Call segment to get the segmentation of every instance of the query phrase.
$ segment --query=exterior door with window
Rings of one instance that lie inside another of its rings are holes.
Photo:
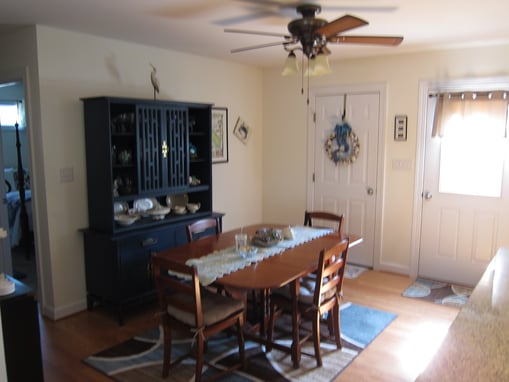
[[[315,100],[314,167],[314,182],[312,186],[312,196],[308,204],[309,209],[326,211],[345,215],[344,231],[359,234],[363,237],[363,243],[351,249],[349,253],[349,262],[356,264],[373,267],[374,263],[374,248],[378,149],[380,93],[372,93],[337,95],[316,95]],[[335,163],[328,155],[324,145],[334,131],[335,126],[342,123],[343,112],[345,112],[345,120],[351,128],[359,143],[359,152],[355,160],[351,163],[339,162]]]
[[[435,118],[435,104],[440,101],[435,98],[428,99],[428,110],[422,208],[422,218],[419,253],[418,276],[467,285],[476,285],[499,246],[509,246],[509,171],[506,123],[507,101],[500,111],[500,121],[494,120],[496,113],[486,98],[487,108],[474,102],[464,103],[459,101],[473,98],[471,93],[457,94],[451,96],[459,98],[448,114],[445,108],[441,111],[443,116],[437,119],[444,123],[432,125]]]

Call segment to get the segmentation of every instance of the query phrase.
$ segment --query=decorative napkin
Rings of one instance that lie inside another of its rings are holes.
[[[265,248],[256,247],[256,250],[252,250],[252,246],[245,256],[236,252],[234,246],[221,250],[199,258],[186,260],[186,265],[191,266],[196,266],[200,282],[204,286],[209,285],[219,278],[225,275],[241,269],[270,257],[314,239],[324,236],[332,232],[332,229],[325,229],[300,226],[291,227],[293,234],[293,240],[284,240],[271,247]]]

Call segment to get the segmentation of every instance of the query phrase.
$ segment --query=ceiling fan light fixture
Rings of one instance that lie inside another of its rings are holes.
[[[320,53],[312,56],[308,59],[308,66],[304,74],[306,76],[314,77],[319,76],[325,75],[331,73],[332,71],[329,64],[327,55],[323,54],[324,53]]]
[[[313,60],[314,62],[312,75],[317,76],[325,75],[331,73],[332,71],[330,67],[327,55],[319,53]]]
[[[299,67],[296,55],[295,54],[292,49],[286,59],[285,64],[283,70],[281,74],[283,76],[293,76],[299,74]]]

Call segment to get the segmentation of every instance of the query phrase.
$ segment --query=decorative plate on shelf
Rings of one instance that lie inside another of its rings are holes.
[[[143,198],[145,199],[138,199],[134,201],[133,208],[137,211],[141,212],[145,212],[149,210],[154,208],[154,203],[153,199],[147,198]]]
[[[127,213],[129,209],[128,203],[126,202],[115,202],[114,205],[114,212],[115,216],[116,214]]]
[[[166,198],[166,206],[172,208],[176,206],[184,206],[184,209],[187,205],[189,200],[188,195],[184,193],[185,194],[176,194],[168,195]]]

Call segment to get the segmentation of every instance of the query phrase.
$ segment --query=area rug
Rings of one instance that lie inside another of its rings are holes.
[[[343,276],[347,279],[355,279],[357,278],[366,271],[370,269],[360,266],[349,264],[347,264],[346,267],[345,272],[345,276]]]
[[[401,294],[406,297],[422,299],[422,300],[432,302],[438,304],[456,307],[461,307],[467,302],[472,290],[472,288],[437,281],[436,281],[419,278]]]
[[[247,370],[226,375],[220,380],[234,382],[257,381],[283,382],[288,381],[317,381],[330,382],[343,370],[396,318],[395,314],[351,303],[343,303],[341,311],[342,350],[338,350],[331,341],[324,340],[321,344],[323,367],[318,368],[314,357],[305,354],[314,355],[312,342],[305,344],[299,369],[293,369],[289,354],[275,350],[265,354],[263,346],[250,341],[246,341]],[[89,357],[82,361],[117,381],[128,382],[134,381],[141,382],[164,381],[161,377],[163,351],[161,329],[155,328],[120,344]],[[238,349],[235,337],[222,334],[209,341],[206,356],[207,360],[221,367],[238,362]],[[188,359],[170,371],[170,377],[166,380],[187,382],[194,379],[194,363],[192,359]],[[187,352],[191,345],[192,339],[174,341],[172,357],[176,357]],[[204,367],[204,377],[212,375],[215,370]],[[281,337],[280,342],[290,343],[289,339]]]

